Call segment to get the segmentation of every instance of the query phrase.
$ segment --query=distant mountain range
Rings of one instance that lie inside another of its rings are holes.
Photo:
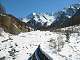
[[[53,21],[54,22],[55,21],[55,17],[45,13],[33,13],[27,16],[27,17],[22,19],[23,22],[27,23],[27,27],[28,26],[36,30],[37,29],[45,28],[51,25]]]
[[[70,17],[67,17],[65,16],[60,19],[61,20],[56,20],[51,24],[51,28],[60,28],[67,27],[71,26],[78,25],[80,24],[80,8],[76,11],[77,12]]]
[[[55,16],[44,13],[33,13],[22,19],[22,21],[26,23],[28,27],[30,27],[35,30],[51,30],[59,28],[67,27],[75,25],[80,24],[80,18],[79,17],[80,13],[80,9],[77,9],[76,12],[70,15],[70,12],[69,15],[62,13],[65,14],[60,16],[62,17],[58,18],[61,20],[57,20],[55,17]],[[69,9],[70,9],[70,8],[69,7]]]
[[[67,27],[80,24],[80,8],[73,9],[75,8],[71,7],[66,10],[66,12],[62,11],[58,13],[59,16],[57,18],[53,15],[46,13],[34,13],[36,12],[32,13],[24,18],[18,19],[20,18],[17,18],[14,16],[10,14],[6,13],[6,11],[2,5],[0,5],[0,27],[4,28],[5,31],[10,33],[15,34],[21,32],[35,30],[45,30],[43,31],[48,30],[52,30],[52,32],[54,28],[55,29],[60,28]],[[75,5],[75,7],[78,6],[80,5]]]
[[[53,30],[54,29],[66,27],[74,25],[80,24],[80,20],[79,13],[80,15],[79,11],[80,13],[80,8],[71,18],[68,18],[64,17],[66,18],[59,20],[55,20],[57,19],[53,16],[45,13],[33,13],[24,18],[21,19],[21,20],[10,14],[4,13],[0,13],[0,27],[4,28],[5,31],[13,34],[17,34],[23,31],[24,32],[25,31],[38,30]]]

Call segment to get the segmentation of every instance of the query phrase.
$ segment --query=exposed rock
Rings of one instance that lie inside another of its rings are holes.
[[[4,31],[8,32],[12,34],[17,34],[21,32],[26,32],[30,30],[30,29],[25,27],[27,26],[26,23],[23,22],[19,20],[19,19],[12,15],[4,13],[0,13],[0,28],[1,26],[4,30]]]

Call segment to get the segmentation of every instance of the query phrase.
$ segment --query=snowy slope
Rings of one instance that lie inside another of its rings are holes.
[[[46,25],[50,25],[55,19],[54,16],[50,16],[47,14],[43,13],[37,14],[38,13],[33,13],[34,18],[33,19],[38,22],[41,22],[43,26],[46,22],[48,24]]]
[[[33,24],[34,26],[38,24],[39,23],[42,25],[40,26],[45,26],[43,25],[50,26],[51,25],[54,20],[55,22],[55,17],[45,13],[33,13],[27,16],[27,17],[22,19],[22,21],[28,23],[26,22],[30,22],[32,26]],[[34,20],[34,24],[33,22]]]
[[[69,42],[66,42],[67,39],[65,34],[63,33],[57,32],[41,31],[35,31],[23,33],[21,33],[18,35],[12,35],[8,33],[6,33],[2,30],[4,29],[0,29],[1,32],[0,33],[1,37],[0,35],[0,59],[2,58],[6,60],[27,60],[31,55],[32,57],[32,55],[40,44],[40,47],[44,54],[48,55],[54,60],[80,60],[80,37],[79,33],[72,33],[68,36],[70,36],[69,38]]]

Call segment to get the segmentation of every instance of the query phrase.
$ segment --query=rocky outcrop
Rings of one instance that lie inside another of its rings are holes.
[[[14,16],[10,14],[2,13],[0,13],[0,28],[1,26],[4,30],[4,31],[8,32],[12,34],[17,34],[21,32],[29,31],[31,29],[27,28],[26,23],[25,23],[21,21],[17,18]]]

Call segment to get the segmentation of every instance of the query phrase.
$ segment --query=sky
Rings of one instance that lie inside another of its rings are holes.
[[[64,7],[68,7],[70,5],[75,3],[79,3],[79,0],[0,0],[0,2],[5,8],[7,12],[8,13],[13,15],[19,18],[20,17],[25,17],[30,14],[34,12],[40,13],[44,13],[48,12],[49,13],[53,12],[54,13],[58,11],[63,10]]]

